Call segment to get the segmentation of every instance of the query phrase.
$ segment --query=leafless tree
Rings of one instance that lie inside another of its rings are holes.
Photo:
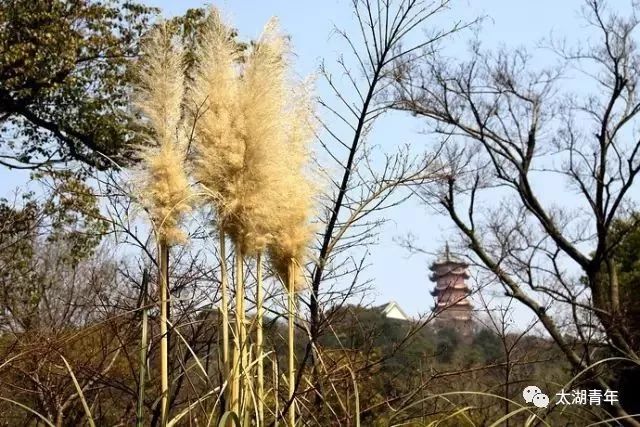
[[[319,376],[316,351],[319,337],[323,334],[331,319],[322,315],[326,308],[340,304],[353,295],[366,258],[357,256],[359,249],[374,242],[376,231],[383,221],[382,212],[400,203],[404,196],[397,191],[405,184],[421,182],[432,177],[435,156],[414,156],[405,148],[398,151],[383,149],[379,153],[367,139],[376,121],[390,109],[385,96],[395,75],[397,62],[469,25],[468,23],[456,22],[445,28],[431,31],[414,44],[406,44],[412,37],[425,29],[425,25],[448,9],[450,1],[392,0],[352,0],[352,9],[356,19],[356,35],[336,28],[336,33],[344,43],[347,55],[337,58],[338,71],[335,75],[324,62],[321,66],[322,80],[334,95],[333,99],[320,99],[322,125],[317,138],[324,151],[318,155],[318,166],[331,184],[321,200],[323,211],[320,218],[320,229],[311,267],[310,295],[308,301],[308,340],[297,376],[297,385],[300,385],[305,366],[311,359],[314,373],[315,405],[322,406],[323,392]],[[351,284],[339,290],[331,289],[338,279]]]
[[[586,21],[593,31],[587,43],[573,49],[565,42],[549,41],[545,46],[559,56],[559,65],[540,69],[526,50],[487,52],[476,42],[471,43],[469,60],[455,63],[434,55],[423,56],[420,66],[401,64],[405,73],[396,81],[395,106],[423,118],[435,134],[453,139],[443,160],[449,170],[436,185],[424,186],[418,193],[425,201],[449,216],[460,232],[461,241],[470,249],[474,258],[498,279],[507,295],[519,301],[534,312],[550,336],[555,340],[577,373],[604,357],[598,347],[605,344],[609,353],[639,363],[638,349],[633,347],[629,331],[620,320],[619,284],[612,253],[618,242],[611,239],[612,223],[635,209],[633,190],[640,166],[637,126],[640,109],[637,84],[639,60],[636,37],[638,5],[628,15],[605,9],[603,0],[587,0],[583,10]],[[618,404],[611,411],[629,425],[637,425]],[[601,389],[613,388],[603,375],[592,377]],[[554,198],[562,184],[568,184],[567,196]],[[571,82],[580,83],[580,91],[572,89]]]
[[[537,323],[537,321],[532,322],[524,328],[516,332],[512,330],[514,325],[512,317],[514,300],[510,299],[503,305],[496,307],[492,307],[491,301],[487,300],[481,291],[478,296],[482,303],[484,311],[487,315],[487,322],[480,322],[490,331],[496,335],[500,342],[503,356],[503,395],[504,415],[507,416],[511,410],[510,399],[512,399],[512,386],[515,382],[513,372],[516,367],[525,363],[537,363],[537,361],[526,360],[531,352],[525,351],[523,355],[520,350],[521,344],[524,338],[530,333]],[[505,426],[509,426],[511,420],[505,419]]]

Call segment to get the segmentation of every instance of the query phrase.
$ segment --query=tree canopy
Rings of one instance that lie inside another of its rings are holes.
[[[620,291],[621,313],[620,321],[623,321],[624,327],[628,329],[632,338],[633,349],[640,350],[640,299],[637,292],[640,281],[640,214],[635,213],[629,218],[616,220],[612,228],[612,240],[619,243],[614,247],[613,256],[617,270]]]
[[[8,167],[36,168],[53,163],[78,161],[100,169],[112,167],[114,163],[124,163],[131,153],[129,149],[133,143],[128,105],[128,64],[138,53],[138,41],[150,21],[153,10],[138,3],[118,0],[95,2],[87,0],[53,1],[6,0],[0,4],[0,163]]]

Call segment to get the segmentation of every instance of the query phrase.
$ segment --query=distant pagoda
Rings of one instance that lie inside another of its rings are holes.
[[[469,299],[470,290],[465,281],[469,278],[468,270],[469,264],[451,254],[447,243],[443,254],[430,266],[431,273],[430,280],[437,284],[430,294],[436,298],[436,304],[433,308],[437,327],[450,327],[464,335],[470,333],[472,325],[472,311],[473,307]]]

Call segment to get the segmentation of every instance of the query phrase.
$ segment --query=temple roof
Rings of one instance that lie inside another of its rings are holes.
[[[373,307],[373,310],[379,311],[381,313],[386,317],[390,317],[390,313],[392,313],[394,309],[400,316],[404,318],[403,320],[410,320],[410,318],[401,308],[398,303],[394,301],[390,301],[390,302],[383,304],[379,306]],[[399,318],[397,317],[391,317],[394,318]]]

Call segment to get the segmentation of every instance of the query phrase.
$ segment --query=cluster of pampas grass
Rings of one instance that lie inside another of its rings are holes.
[[[268,251],[275,270],[282,274],[288,268],[296,273],[280,275],[289,291],[289,323],[293,327],[293,283],[302,284],[300,266],[304,264],[304,255],[311,235],[308,223],[311,212],[311,187],[303,172],[308,157],[307,146],[313,135],[310,125],[312,112],[307,91],[301,89],[302,85],[294,84],[289,72],[290,47],[275,18],[269,21],[258,40],[250,47],[241,61],[229,27],[222,21],[218,12],[214,10],[210,12],[199,50],[199,59],[191,90],[195,103],[203,105],[204,111],[195,126],[197,137],[194,173],[197,181],[201,183],[216,212],[221,250],[227,236],[234,245],[236,258],[235,291],[236,323],[233,358],[229,361],[227,354],[227,323],[226,271],[222,279],[223,360],[229,363],[230,407],[236,414],[242,409],[250,375],[245,371],[241,382],[239,373],[249,365],[246,347],[247,331],[244,312],[244,257],[255,258],[257,267],[256,363],[257,367],[257,409],[259,426],[264,422],[264,395],[262,333],[263,303],[263,254]],[[292,353],[290,357],[290,372],[294,370]],[[291,352],[293,352],[293,330],[291,330]],[[291,404],[291,415],[295,410]]]
[[[184,72],[182,64],[182,50],[174,41],[166,25],[160,24],[144,40],[142,56],[139,62],[137,71],[138,83],[135,94],[135,103],[142,116],[147,145],[141,147],[143,169],[138,175],[139,181],[140,199],[150,213],[158,244],[161,351],[161,425],[166,425],[168,414],[168,393],[169,389],[168,372],[168,297],[169,281],[168,266],[170,245],[185,241],[185,235],[179,227],[184,214],[191,209],[191,188],[188,176],[184,166],[186,139],[183,124],[182,105],[185,91],[184,86]]]
[[[265,253],[287,289],[289,312],[289,395],[293,398],[295,291],[304,285],[302,268],[312,231],[308,225],[312,210],[312,186],[304,171],[309,155],[307,145],[313,136],[311,121],[313,117],[308,86],[295,82],[289,70],[290,47],[275,18],[269,21],[258,40],[243,54],[234,40],[233,33],[215,9],[210,9],[196,51],[198,56],[187,93],[188,104],[198,106],[199,114],[191,119],[195,135],[192,173],[194,180],[200,184],[204,201],[214,209],[219,237],[221,268],[222,361],[224,374],[229,386],[224,410],[229,409],[243,419],[248,407],[250,390],[257,391],[256,410],[258,426],[264,424],[264,377],[262,336],[263,302],[263,265]],[[162,419],[166,420],[168,383],[166,338],[167,324],[168,249],[171,244],[183,242],[185,237],[180,228],[181,217],[190,209],[190,181],[184,165],[185,136],[182,109],[185,102],[185,83],[181,49],[161,24],[146,41],[138,75],[137,105],[148,129],[148,147],[142,150],[144,162],[141,191],[142,199],[151,215],[159,243],[161,311],[161,333]],[[256,361],[248,361],[244,272],[246,256],[255,260],[257,269]],[[230,356],[229,283],[226,265],[226,239],[233,243],[235,254],[235,320],[233,352]],[[295,403],[289,409],[290,425],[295,424]],[[250,366],[257,366],[257,376],[250,371]],[[255,376],[258,384],[249,384]]]

